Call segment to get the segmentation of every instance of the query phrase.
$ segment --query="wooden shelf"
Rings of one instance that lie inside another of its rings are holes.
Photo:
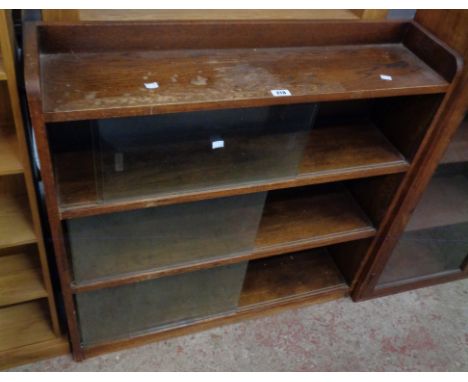
[[[217,325],[235,322],[242,319],[278,311],[290,307],[295,307],[307,304],[321,303],[341,298],[347,296],[349,289],[331,257],[325,249],[316,250],[249,262],[237,309],[192,321],[189,326],[182,322],[169,326],[147,331],[128,339],[122,339],[84,347],[86,356],[93,356],[106,352],[113,351],[117,348],[138,344],[142,344],[171,337],[171,336],[187,334],[195,330],[206,329]]]
[[[214,107],[223,108],[262,106],[289,103],[299,103],[362,98],[435,93],[443,93],[448,89],[448,83],[402,44],[378,44],[345,46],[261,48],[247,49],[209,49],[133,51],[131,55],[126,52],[82,52],[45,54],[41,55],[42,80],[44,96],[44,114],[47,122],[53,122],[187,111],[206,110]],[[270,91],[274,89],[288,89],[293,96],[287,97],[274,97]],[[158,89],[146,89],[145,83],[158,82]],[[393,80],[387,81],[380,78],[381,74],[391,76]]]
[[[391,144],[375,125],[370,122],[334,126],[319,126],[312,129],[299,170],[299,179],[312,177],[321,179],[313,183],[318,183],[381,175],[405,171],[409,167],[408,163],[401,153]]]
[[[44,288],[40,266],[36,253],[16,253],[0,256],[0,306],[10,305],[42,298],[47,297],[47,292]]]
[[[267,198],[264,212],[257,235],[256,245],[252,252],[222,257],[211,258],[155,269],[119,275],[72,284],[74,292],[84,292],[101,288],[117,286],[144,280],[234,263],[313,248],[371,237],[375,234],[376,230],[360,208],[345,189],[338,187],[319,187],[317,188],[306,188],[302,190],[282,191],[277,191]]]
[[[0,249],[28,244],[35,243],[36,239],[31,220],[28,202],[25,197],[15,196],[8,194],[0,194]]]
[[[57,158],[57,162],[63,162],[65,166],[59,166],[57,178],[67,180],[58,185],[66,195],[66,199],[69,204],[61,207],[61,219],[67,219],[156,206],[246,193],[266,191],[275,189],[315,184],[343,180],[398,173],[406,171],[409,165],[403,156],[395,149],[375,126],[368,122],[343,126],[332,126],[313,128],[310,133],[309,140],[296,178],[281,179],[222,187],[150,197],[145,197],[104,202],[96,202],[96,196],[94,178],[80,167],[75,170],[69,167],[85,163],[91,156],[91,152],[66,153]],[[77,174],[80,178],[74,178],[72,174]],[[76,204],[85,202],[90,204]]]
[[[347,191],[340,187],[316,187],[310,188],[276,191],[268,196],[256,241],[255,254],[265,256],[296,251],[370,237],[374,235],[376,231],[369,220]]]
[[[457,131],[444,156],[441,163],[453,163],[468,162],[468,119],[465,119]]]
[[[7,80],[7,76],[5,70],[3,61],[3,57],[1,55],[0,58],[0,81],[2,81]]]
[[[18,364],[43,358],[66,353],[68,349],[67,341],[62,338],[57,338],[51,328],[47,307],[44,301],[35,301],[26,303],[0,308],[0,368],[12,367]]]
[[[17,174],[23,172],[23,167],[20,160],[19,155],[16,135],[13,133],[7,133],[6,129],[0,128],[0,176],[4,175]]]
[[[56,337],[53,339],[44,341],[8,350],[0,353],[0,370],[7,369],[26,364],[30,364],[41,360],[68,354],[70,353],[68,341],[66,337]]]
[[[51,329],[47,310],[43,301],[36,301],[7,307],[0,308],[0,353],[10,349],[54,339],[55,337]]]
[[[468,222],[468,177],[461,175],[437,175],[432,178],[408,224],[406,230],[412,231],[444,226]]]
[[[254,308],[263,305],[273,304],[327,294],[331,292],[342,291],[343,295],[347,293],[348,287],[340,273],[326,249],[321,248],[309,251],[265,259],[255,260],[249,263],[239,303],[240,310]]]

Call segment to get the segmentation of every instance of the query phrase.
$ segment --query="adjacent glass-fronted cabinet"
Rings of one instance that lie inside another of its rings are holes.
[[[459,58],[459,80],[450,95],[447,111],[438,115],[440,125],[432,135],[432,142],[417,160],[418,165],[414,172],[415,177],[402,188],[403,192],[395,201],[391,208],[395,216],[394,220],[385,225],[384,233],[377,236],[368,248],[359,278],[353,288],[352,294],[354,301],[373,298],[446,282],[468,278],[468,121],[467,117],[468,95],[467,89],[468,73],[466,65],[468,58],[468,42],[466,28],[468,19],[466,11],[452,10],[418,10],[415,16],[415,21],[435,35],[451,49],[462,55],[465,66],[461,65],[463,59]]]
[[[374,290],[369,293],[373,295],[387,294],[399,290],[406,290],[414,287],[463,277],[467,275],[468,267],[468,120],[466,116],[464,121],[458,129],[430,181],[410,219],[377,280]]]
[[[415,279],[459,272],[466,266],[468,253],[468,125],[466,121],[459,129],[455,138],[437,169],[391,257],[378,281],[377,288],[396,283],[409,282]]]

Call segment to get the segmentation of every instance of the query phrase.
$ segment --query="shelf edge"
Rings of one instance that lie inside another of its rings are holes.
[[[220,197],[232,196],[265,191],[326,183],[384,175],[403,173],[407,171],[410,166],[409,162],[403,159],[380,165],[371,165],[333,171],[327,171],[297,175],[297,178],[277,180],[268,182],[259,182],[246,185],[232,186],[227,187],[182,193],[176,195],[172,194],[160,196],[142,198],[138,200],[126,201],[124,202],[120,201],[104,204],[70,207],[60,209],[60,219],[65,220],[82,217],[141,209],[186,202],[198,201],[212,199]]]
[[[141,116],[149,116],[173,113],[204,111],[223,109],[227,109],[251,107],[261,107],[305,103],[326,102],[365,99],[404,96],[435,94],[444,94],[451,88],[449,83],[439,85],[430,85],[410,88],[397,88],[390,90],[386,89],[351,91],[338,94],[321,94],[309,96],[300,96],[269,98],[261,98],[243,99],[227,101],[207,101],[200,104],[196,103],[190,104],[184,103],[178,104],[148,105],[120,107],[101,109],[58,111],[43,111],[44,119],[45,123],[53,123],[66,122],[112,118],[119,118]]]
[[[200,261],[158,269],[135,272],[123,275],[109,277],[94,281],[78,283],[72,282],[71,286],[72,292],[76,294],[88,292],[95,290],[120,286],[140,282],[147,281],[163,277],[172,276],[177,274],[213,268],[219,266],[233,264],[241,262],[285,254],[298,251],[317,248],[330,245],[356,240],[373,237],[377,231],[374,227],[369,226],[343,233],[336,233],[309,239],[265,247],[260,247],[254,248],[252,252],[245,252],[240,254],[227,256],[220,258],[207,259]]]
[[[310,304],[318,304],[343,298],[348,296],[349,292],[349,287],[344,288],[341,284],[334,288],[330,288],[323,292],[305,296],[302,294],[297,298],[286,301],[282,301],[266,306],[259,304],[256,309],[242,310],[238,309],[230,312],[202,319],[183,326],[178,326],[143,334],[129,339],[123,339],[90,346],[83,348],[86,359],[101,354],[156,341],[188,334],[196,331],[200,331],[224,324],[230,324],[243,319],[254,318],[263,315],[273,314],[282,310],[290,308],[293,306],[297,307]]]

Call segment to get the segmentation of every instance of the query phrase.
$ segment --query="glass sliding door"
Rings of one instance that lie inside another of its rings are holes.
[[[445,155],[412,216],[403,234],[395,248],[378,281],[377,288],[388,287],[398,284],[412,282],[421,279],[450,273],[459,272],[466,267],[468,252],[468,121],[466,117],[448,148]]]

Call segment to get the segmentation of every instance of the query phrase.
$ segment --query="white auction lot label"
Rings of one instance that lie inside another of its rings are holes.
[[[272,95],[275,96],[290,96],[292,95],[290,91],[286,89],[280,89],[276,90],[271,90]]]

